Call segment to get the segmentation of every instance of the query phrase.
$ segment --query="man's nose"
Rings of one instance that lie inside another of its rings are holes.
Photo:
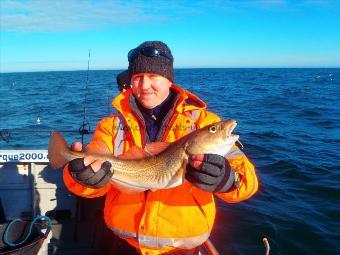
[[[144,90],[149,89],[151,86],[151,80],[147,75],[143,75],[141,78],[140,83],[141,88]]]

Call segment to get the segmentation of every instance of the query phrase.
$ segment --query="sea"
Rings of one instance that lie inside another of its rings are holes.
[[[221,254],[264,254],[263,237],[267,237],[271,248],[271,254],[340,254],[340,69],[317,68],[309,69],[175,69],[175,83],[197,95],[207,103],[209,110],[215,112],[225,120],[233,118],[239,123],[234,133],[240,134],[244,152],[255,165],[260,184],[258,192],[251,199],[235,204],[229,204],[217,199],[217,213],[211,239]],[[85,71],[37,72],[23,73],[0,73],[0,149],[47,149],[49,130],[61,130],[66,135],[68,142],[78,141],[82,138],[78,131],[83,125],[88,134],[83,136],[85,142],[89,141],[98,121],[104,117],[115,113],[110,101],[118,94],[116,76],[121,70]]]

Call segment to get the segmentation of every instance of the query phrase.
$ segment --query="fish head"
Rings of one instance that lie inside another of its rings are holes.
[[[227,121],[223,121],[209,125],[205,127],[194,132],[188,140],[186,146],[186,151],[189,155],[198,154],[217,154],[223,156],[227,154],[234,144],[239,138],[240,135],[232,134],[233,130],[236,128],[237,124],[235,120],[229,120]]]

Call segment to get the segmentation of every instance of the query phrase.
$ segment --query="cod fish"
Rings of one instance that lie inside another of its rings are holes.
[[[184,182],[186,165],[190,156],[194,154],[202,154],[211,153],[223,156],[227,154],[240,136],[232,133],[237,124],[235,120],[229,120],[212,124],[197,130],[168,145],[166,149],[155,155],[146,157],[141,159],[127,159],[116,157],[112,155],[89,152],[79,152],[70,150],[66,142],[59,132],[52,132],[48,149],[48,157],[52,168],[56,169],[60,168],[73,159],[80,158],[90,155],[96,160],[111,162],[112,182],[116,187],[122,191],[131,192],[140,192],[146,190],[152,190],[172,188],[180,185]]]

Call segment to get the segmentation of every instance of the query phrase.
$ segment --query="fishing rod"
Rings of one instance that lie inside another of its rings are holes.
[[[84,143],[84,135],[90,133],[90,125],[87,116],[87,99],[88,93],[89,75],[89,69],[90,63],[91,49],[89,49],[88,58],[87,74],[85,87],[85,91],[83,109],[83,122],[80,128],[79,129],[79,133],[81,134],[82,144]]]

